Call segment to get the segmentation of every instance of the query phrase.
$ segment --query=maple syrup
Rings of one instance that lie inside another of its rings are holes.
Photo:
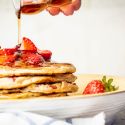
[[[38,4],[32,4],[24,5],[22,6],[20,11],[22,12],[20,13],[27,14],[36,14],[42,11],[47,7],[47,3],[42,3]]]
[[[57,7],[63,6],[67,4],[69,4],[73,1],[71,0],[50,0],[48,4],[48,6]]]
[[[22,43],[21,42],[21,13],[19,9],[16,13],[17,14],[18,26],[18,44]]]

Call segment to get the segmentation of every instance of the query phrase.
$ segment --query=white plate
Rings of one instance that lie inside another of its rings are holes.
[[[49,116],[56,118],[62,118],[81,117],[89,117],[96,114],[101,112],[105,112],[108,118],[112,117],[112,116],[125,107],[125,78],[123,77],[115,77],[111,76],[114,80],[114,84],[117,86],[119,86],[119,90],[115,92],[102,94],[96,95],[91,95],[87,96],[83,95],[78,95],[82,93],[84,88],[89,81],[96,79],[101,79],[102,77],[102,75],[79,75],[77,80],[76,82],[80,88],[77,94],[76,92],[75,94],[68,97],[64,97],[48,98],[37,98],[31,99],[11,100],[1,100],[0,103],[0,111],[11,110],[18,110],[34,112],[44,115]]]

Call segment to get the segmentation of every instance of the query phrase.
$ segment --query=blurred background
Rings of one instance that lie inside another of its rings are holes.
[[[125,0],[82,0],[82,5],[79,11],[75,12],[74,15],[66,17],[62,13],[57,16],[49,16],[48,12],[44,11],[39,14],[31,16],[23,15],[22,18],[22,36],[28,37],[35,42],[38,48],[45,49],[50,49],[53,53],[53,60],[61,62],[70,62],[74,64],[77,69],[77,73],[93,73],[125,76]],[[3,47],[13,47],[17,42],[17,20],[14,8],[11,0],[0,0],[0,45]]]

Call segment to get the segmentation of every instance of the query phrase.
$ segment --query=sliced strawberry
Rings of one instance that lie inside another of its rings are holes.
[[[7,57],[5,61],[6,65],[8,63],[13,63],[16,59],[17,57],[14,55],[11,55],[7,56]]]
[[[0,65],[4,64],[6,59],[6,56],[1,55],[0,58]]]
[[[12,55],[16,52],[16,48],[5,48],[4,51],[6,55]]]
[[[28,63],[26,64],[37,65],[44,62],[44,60],[40,55],[32,53],[28,53],[30,54],[22,54],[21,58],[23,62]]]
[[[4,48],[6,49],[1,49],[0,51],[0,55],[12,55],[16,52],[16,48]]]
[[[38,50],[37,49],[34,43],[29,39],[25,37],[24,36],[22,43],[20,47],[20,50],[33,50],[34,52]]]
[[[4,55],[5,53],[3,49],[0,49],[0,55]]]
[[[33,51],[35,50],[20,50],[20,53],[23,54],[28,54],[37,53]]]
[[[14,63],[14,61],[15,61],[17,57],[14,55],[1,55],[0,58],[0,65],[9,65],[10,63]]]
[[[46,61],[51,59],[52,53],[50,50],[37,50],[38,52],[45,60]]]

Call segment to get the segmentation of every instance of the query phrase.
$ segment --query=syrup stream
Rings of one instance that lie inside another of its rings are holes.
[[[18,17],[18,44],[22,43],[21,42],[21,19],[22,18]],[[20,16],[22,15],[20,14],[19,14]]]

